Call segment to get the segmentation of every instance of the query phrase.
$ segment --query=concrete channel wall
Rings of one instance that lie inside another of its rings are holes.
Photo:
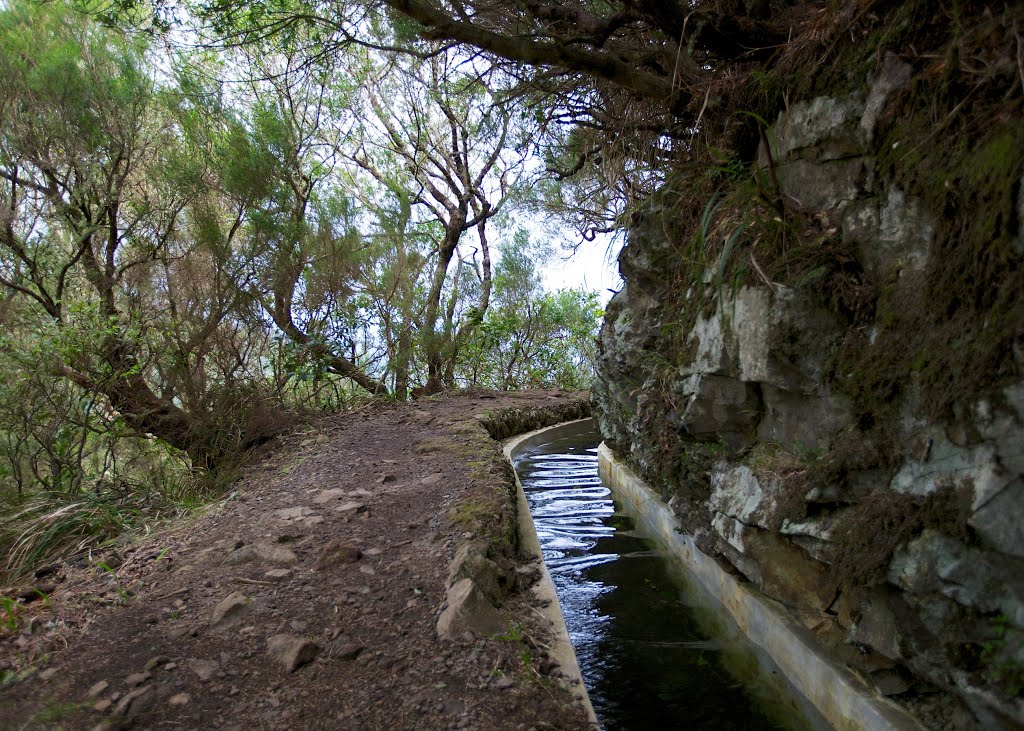
[[[918,729],[923,728],[913,717],[897,705],[875,693],[843,665],[829,657],[821,646],[776,602],[769,599],[725,571],[712,559],[697,549],[690,537],[675,530],[678,524],[668,507],[653,490],[627,467],[617,462],[607,446],[603,443],[599,449],[599,468],[603,479],[628,514],[643,522],[668,553],[678,559],[683,567],[732,618],[750,641],[765,651],[794,688],[809,700],[829,724],[842,731],[881,731],[891,729]]]
[[[577,700],[585,709],[592,729],[601,729],[586,689],[575,653],[570,640],[554,585],[544,561],[539,540],[522,485],[516,472],[517,501],[520,547],[527,560],[536,562],[541,573],[541,579],[532,589],[543,606],[540,610],[550,624],[552,635],[552,645],[549,651],[551,658],[558,663],[560,673]],[[503,452],[514,468],[517,459],[536,447],[556,439],[561,434],[579,430],[584,424],[593,423],[593,419],[584,419],[538,430],[514,437],[503,443]]]

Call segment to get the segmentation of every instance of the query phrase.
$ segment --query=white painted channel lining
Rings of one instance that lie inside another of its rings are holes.
[[[552,645],[549,651],[552,660],[556,662],[567,686],[587,714],[590,728],[599,730],[600,726],[586,689],[575,653],[569,637],[554,585],[544,561],[539,540],[522,485],[516,472],[518,527],[521,553],[538,563],[542,579],[531,589],[545,606],[540,611],[549,622],[552,633]],[[592,420],[584,419],[538,430],[514,437],[503,443],[504,455],[514,467],[516,459],[532,448],[548,442],[557,437],[560,432],[578,428],[582,424]]]
[[[922,729],[916,719],[894,703],[874,692],[843,665],[829,657],[826,650],[779,605],[726,572],[712,559],[699,550],[688,535],[675,531],[678,523],[667,506],[656,493],[627,467],[617,462],[608,447],[602,443],[599,449],[599,469],[607,485],[619,500],[629,503],[629,511],[642,519],[672,555],[676,556],[691,575],[731,616],[750,641],[763,649],[772,659],[791,684],[815,706],[828,723],[842,731],[881,731],[891,729]]]

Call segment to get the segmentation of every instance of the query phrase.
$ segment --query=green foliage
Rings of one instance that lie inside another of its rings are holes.
[[[557,387],[575,390],[588,389],[593,376],[597,329],[603,313],[596,293],[570,289],[551,293],[543,290],[537,265],[544,260],[544,251],[538,252],[524,230],[500,246],[500,260],[496,268],[493,304],[481,324],[479,338],[465,350],[459,373],[469,385],[510,390],[541,387]]]
[[[185,510],[202,502],[202,494],[195,483],[186,490],[174,484],[158,485],[139,483],[98,483],[71,497],[50,493],[43,493],[0,503],[0,551],[6,560],[0,571],[9,577],[23,576],[37,566],[47,564],[81,552],[90,547],[126,534],[146,534],[161,523],[182,515]],[[182,474],[177,480],[191,479]]]
[[[0,624],[8,633],[13,634],[17,632],[20,626],[19,609],[21,605],[15,600],[6,596],[0,596],[0,612],[2,612],[2,616],[0,616]]]
[[[77,712],[87,707],[88,704],[80,703],[51,701],[46,708],[38,713],[33,718],[33,722],[41,724],[51,724],[60,721]]]
[[[1018,697],[1024,694],[1024,664],[1020,661],[1018,653],[1024,639],[1019,630],[1015,630],[1008,617],[1000,613],[989,620],[989,630],[990,638],[982,644],[981,660],[991,680],[1010,697]]]
[[[142,532],[223,490],[250,447],[292,423],[295,415],[345,409],[382,381],[402,399],[440,363],[444,385],[586,388],[591,378],[599,304],[594,293],[543,291],[538,268],[545,253],[522,232],[512,235],[534,124],[511,111],[499,88],[465,69],[458,57],[419,37],[416,25],[373,14],[364,29],[386,44],[396,41],[432,49],[429,58],[396,60],[363,48],[310,61],[302,51],[326,39],[324,29],[299,21],[261,45],[222,51],[165,52],[151,34],[169,20],[130,0],[103,5],[17,1],[0,8],[0,206],[6,211],[0,236],[0,429],[0,544],[11,576],[126,533]],[[249,31],[294,7],[266,1],[207,16],[217,27],[254,43]],[[494,240],[505,241],[489,265],[482,252]],[[441,247],[455,241],[449,267],[442,266]],[[217,80],[237,72],[250,78],[237,85]],[[118,32],[124,23],[142,26],[143,34]],[[448,216],[462,206],[466,218]]]

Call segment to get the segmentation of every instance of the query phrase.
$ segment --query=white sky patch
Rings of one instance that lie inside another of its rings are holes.
[[[606,236],[598,238],[592,242],[583,242],[574,252],[570,250],[556,249],[548,261],[543,264],[543,282],[546,289],[550,291],[567,288],[581,288],[599,292],[602,304],[606,304],[614,292],[621,288],[621,279],[618,272],[617,255],[621,246],[619,242]]]

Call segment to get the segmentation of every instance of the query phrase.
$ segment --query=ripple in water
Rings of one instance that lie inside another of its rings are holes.
[[[720,615],[701,601],[694,601],[695,593],[668,565],[659,552],[629,528],[629,520],[616,515],[610,492],[598,476],[597,433],[592,430],[556,440],[519,459],[517,465],[544,554],[595,711],[606,729],[786,729],[829,728],[801,699],[779,692],[780,679],[764,669],[765,659],[749,646],[737,648],[736,638],[721,639],[707,630],[724,626]]]

